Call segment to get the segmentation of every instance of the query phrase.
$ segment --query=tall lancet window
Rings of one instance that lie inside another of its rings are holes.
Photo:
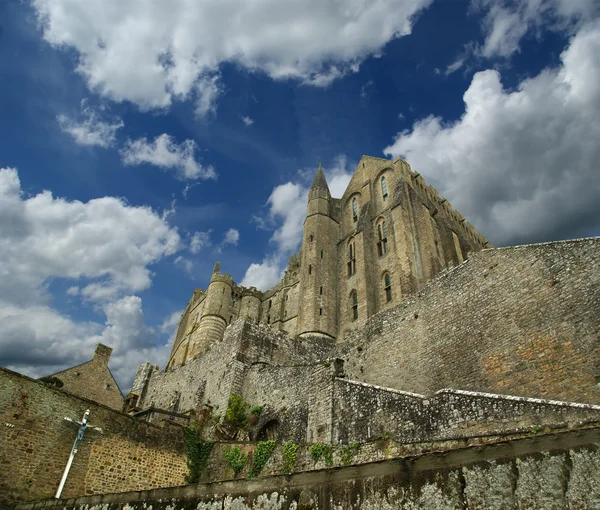
[[[353,220],[356,221],[357,221],[358,217],[358,206],[357,199],[355,198],[352,199],[352,204]]]
[[[384,289],[386,298],[386,302],[390,302],[392,299],[391,279],[389,274],[387,272],[384,277]]]
[[[358,299],[356,290],[353,290],[350,297],[351,305],[351,312],[352,320],[354,321],[358,319]]]
[[[387,235],[386,224],[385,220],[380,220],[377,225],[377,230],[378,240],[377,244],[378,254],[380,257],[387,253],[388,249],[387,244]]]
[[[356,262],[355,245],[352,239],[348,244],[348,260],[347,264],[348,270],[348,275],[349,277],[355,274],[356,270]]]
[[[382,176],[381,179],[381,186],[382,196],[384,201],[387,200],[388,194],[387,182],[386,181],[385,176]]]

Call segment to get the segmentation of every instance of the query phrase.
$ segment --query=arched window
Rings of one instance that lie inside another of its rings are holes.
[[[352,200],[352,207],[353,217],[353,221],[357,221],[358,217],[358,205],[357,200],[358,199],[354,198]]]
[[[392,299],[391,279],[389,274],[387,272],[384,277],[384,290],[386,298],[386,302],[390,302]]]
[[[348,245],[348,260],[347,264],[348,272],[348,277],[349,277],[355,274],[356,270],[356,264],[355,247],[353,239]]]
[[[382,176],[381,179],[381,189],[384,202],[386,199],[387,201],[388,194],[388,190],[386,181],[385,176]]]
[[[357,293],[354,289],[351,293],[350,297],[351,307],[351,312],[352,320],[354,321],[358,319],[358,300]]]
[[[387,233],[386,224],[385,220],[380,220],[377,225],[377,230],[378,240],[377,244],[378,254],[380,257],[387,253],[388,249],[387,244]]]

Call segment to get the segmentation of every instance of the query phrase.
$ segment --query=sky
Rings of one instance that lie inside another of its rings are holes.
[[[206,288],[215,260],[236,282],[265,290],[277,283],[290,255],[299,248],[308,187],[321,162],[333,195],[340,197],[361,156],[403,157],[496,247],[600,235],[600,0],[199,0],[0,0],[0,365],[37,378],[91,359],[97,342],[115,348],[109,366],[124,392],[129,391],[137,366],[147,360],[164,368],[179,318],[195,288]]]

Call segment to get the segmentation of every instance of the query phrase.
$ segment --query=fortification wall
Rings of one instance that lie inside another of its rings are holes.
[[[182,430],[176,427],[160,428],[133,419],[129,416],[92,401],[55,389],[43,383],[4,369],[0,368],[0,464],[2,471],[0,478],[0,507],[13,502],[49,498],[55,494],[78,430],[77,426],[64,420],[64,416],[80,420],[85,410],[90,409],[90,424],[102,427],[103,434],[88,429],[79,448],[63,491],[65,497],[102,493],[149,489],[183,484],[187,469]]]
[[[334,444],[348,444],[390,437],[401,443],[444,440],[454,438],[513,432],[519,430],[541,430],[548,426],[559,427],[577,426],[582,423],[600,422],[600,406],[480,393],[448,389],[439,391],[430,397],[387,389],[344,379],[336,378],[333,385],[332,416],[334,426],[332,440]]]
[[[400,305],[377,314],[368,321],[364,329],[348,334],[340,346],[340,356],[346,360],[345,369],[349,378],[386,387],[429,395],[443,388],[452,387],[468,390],[600,404],[600,344],[597,339],[600,325],[600,238],[594,238],[480,251],[459,266],[447,272]]]
[[[55,509],[67,507],[76,510],[125,509],[142,509],[151,506],[155,510],[180,510],[193,507],[199,510],[236,509],[290,510],[297,509],[310,510],[420,508],[455,508],[500,510],[507,508],[597,508],[600,503],[600,437],[598,429],[515,440],[498,444],[461,449],[450,452],[422,454],[415,457],[342,468],[336,470],[301,473],[288,476],[283,475],[251,480],[238,480],[179,488],[81,498],[62,501],[53,500],[18,506],[16,510]]]

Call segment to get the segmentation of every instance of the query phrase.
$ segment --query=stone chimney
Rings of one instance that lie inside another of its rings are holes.
[[[101,364],[108,365],[109,360],[113,349],[103,344],[99,343],[96,347],[93,360],[100,362]]]

